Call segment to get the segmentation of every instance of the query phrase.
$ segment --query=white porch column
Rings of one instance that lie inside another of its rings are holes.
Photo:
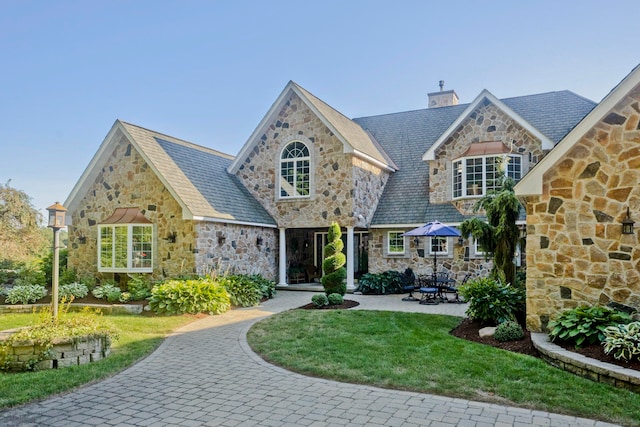
[[[355,289],[354,280],[354,227],[351,226],[347,226],[347,254],[346,258],[347,268],[347,280],[346,284],[349,291]]]
[[[286,279],[286,249],[285,228],[279,228],[279,286],[288,286]]]

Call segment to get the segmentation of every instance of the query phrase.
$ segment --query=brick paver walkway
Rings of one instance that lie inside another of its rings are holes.
[[[604,426],[608,424],[591,420],[524,409],[416,393],[349,384],[302,376],[268,364],[251,351],[245,340],[246,332],[253,323],[265,316],[310,302],[310,293],[280,291],[275,299],[255,308],[233,310],[223,315],[204,318],[183,328],[172,335],[149,357],[114,377],[47,400],[0,412],[0,426],[300,426],[550,426]],[[402,302],[400,296],[348,296],[361,302],[359,309],[388,309],[462,315],[467,306],[454,304],[422,306],[414,302]]]

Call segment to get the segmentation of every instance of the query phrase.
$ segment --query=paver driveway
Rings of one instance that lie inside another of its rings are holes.
[[[607,424],[590,420],[529,410],[430,395],[334,382],[295,374],[266,363],[251,351],[245,340],[246,332],[253,323],[265,316],[310,302],[310,293],[280,291],[275,299],[255,308],[233,310],[223,315],[204,318],[181,329],[170,337],[149,357],[114,377],[47,400],[0,412],[0,426],[328,426],[479,426],[512,425],[603,426]],[[463,315],[466,305],[448,304],[422,306],[414,302],[402,302],[400,296],[353,296],[348,298],[360,301],[359,309],[387,309]]]

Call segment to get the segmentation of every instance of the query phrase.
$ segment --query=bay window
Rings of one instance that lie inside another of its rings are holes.
[[[111,217],[99,224],[98,233],[98,272],[137,272],[141,273],[153,271],[154,245],[154,227],[139,210],[131,208],[118,208]]]
[[[499,179],[502,171],[510,178],[518,182],[522,175],[522,163],[521,156],[517,155],[501,155],[499,156],[485,156],[461,158],[453,162],[453,198],[481,196],[485,195],[490,191],[499,189],[500,183]]]

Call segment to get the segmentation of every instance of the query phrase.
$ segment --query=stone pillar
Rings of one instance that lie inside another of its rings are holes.
[[[285,228],[279,228],[279,286],[288,286],[286,279],[286,247]]]
[[[351,290],[355,289],[354,280],[354,226],[347,226],[347,254],[346,258],[347,270],[347,289]]]

